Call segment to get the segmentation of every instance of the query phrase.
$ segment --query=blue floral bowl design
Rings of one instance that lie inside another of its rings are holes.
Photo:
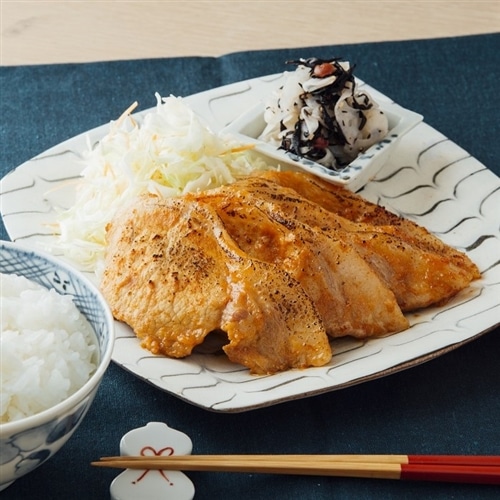
[[[37,251],[22,247],[17,244],[0,241],[0,273],[21,275],[46,287],[55,289],[58,293],[71,295],[75,304],[92,326],[98,341],[99,358],[96,370],[83,387],[62,402],[38,414],[16,421],[0,424],[0,492],[17,479],[27,474],[45,462],[63,446],[79,426],[91,405],[104,374],[110,362],[114,341],[114,324],[112,315],[103,297],[93,284],[81,274],[63,262]]]

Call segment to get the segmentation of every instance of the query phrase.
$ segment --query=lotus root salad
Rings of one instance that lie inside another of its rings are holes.
[[[277,90],[266,104],[264,119],[267,125],[259,138],[294,155],[310,160],[332,169],[342,169],[368,148],[383,139],[388,133],[388,119],[371,96],[365,91],[359,89],[353,74],[354,67],[349,62],[338,59],[327,60],[316,58],[292,60],[287,63],[296,65],[295,71],[288,73],[284,84]]]

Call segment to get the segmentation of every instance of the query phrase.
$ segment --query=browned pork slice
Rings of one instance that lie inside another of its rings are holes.
[[[217,211],[229,234],[243,251],[253,258],[269,262],[286,271],[300,283],[316,307],[328,334],[333,337],[350,336],[362,338],[398,332],[409,327],[408,321],[402,313],[392,292],[356,251],[349,242],[331,238],[325,234],[290,218],[282,218],[277,222],[258,206],[259,200],[254,199],[253,194],[245,191],[244,183],[237,183],[224,189],[193,196],[203,204],[211,204]],[[241,198],[245,198],[245,203],[241,203]]]
[[[405,239],[392,234],[389,227],[385,233],[384,226],[379,226],[377,231],[349,232],[349,239],[358,252],[394,293],[402,311],[407,312],[434,305],[438,306],[447,302],[460,291],[464,289],[475,279],[468,270],[457,264],[456,259],[448,257],[440,252],[433,252],[410,243]]]
[[[260,171],[253,174],[259,178],[269,180],[281,186],[293,189],[297,193],[327,210],[354,222],[363,222],[375,225],[388,225],[404,223],[399,217],[376,204],[369,202],[360,196],[341,186],[325,181],[318,177],[304,172],[282,171]]]
[[[130,325],[144,346],[152,352],[173,357],[186,357],[211,331],[222,330],[228,334],[228,344],[223,347],[230,360],[248,367],[255,374],[272,373],[288,369],[325,365],[331,358],[331,350],[323,324],[314,306],[298,281],[276,266],[252,258],[236,246],[216,212],[209,206],[181,198],[164,200],[154,197],[143,197],[119,213],[108,227],[108,248],[101,288],[116,318]]]
[[[468,286],[470,282],[480,276],[478,269],[466,255],[447,245],[413,222],[402,219],[359,197],[356,201],[358,214],[362,213],[362,205],[366,206],[366,213],[378,214],[372,217],[376,222],[393,220],[392,225],[380,225],[363,222],[353,222],[326,209],[298,194],[294,189],[281,186],[274,181],[283,175],[285,179],[291,177],[289,172],[273,173],[272,178],[266,173],[261,176],[249,177],[230,186],[222,187],[220,191],[232,190],[241,200],[248,199],[251,192],[253,203],[275,220],[288,224],[293,220],[299,221],[332,238],[351,244],[396,297],[399,305],[404,311],[414,310],[434,304],[442,304]],[[350,193],[346,195],[351,199],[354,195]],[[293,174],[300,177],[305,174]],[[295,186],[300,183],[295,179]]]
[[[400,217],[381,206],[367,201],[363,197],[337,185],[328,182],[310,174],[299,172],[270,172],[258,172],[258,176],[272,181],[281,186],[291,188],[301,196],[331,212],[336,214],[350,221],[365,224],[357,229],[353,227],[352,231],[380,232],[395,236],[397,240],[392,240],[392,245],[396,243],[398,239],[418,248],[443,257],[443,264],[451,266],[455,270],[459,270],[459,280],[456,285],[459,289],[463,283],[469,282],[480,277],[480,273],[476,265],[471,261],[467,255],[446,244],[423,227],[408,219]]]

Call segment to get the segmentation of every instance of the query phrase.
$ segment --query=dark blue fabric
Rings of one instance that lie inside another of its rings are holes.
[[[119,471],[92,468],[88,463],[103,455],[118,454],[121,435],[150,421],[162,421],[192,436],[195,453],[441,453],[500,454],[500,329],[496,329],[471,343],[423,365],[378,380],[323,395],[240,414],[218,414],[199,409],[162,392],[112,364],[103,381],[94,404],[81,427],[59,454],[26,478],[18,481],[1,494],[2,500],[33,498],[61,499],[78,498],[84,500],[109,498],[109,484]],[[427,121],[499,175],[499,128],[500,34],[418,41],[392,42],[237,53],[218,58],[183,58],[0,68],[1,175],[53,145],[116,117],[135,99],[143,110],[155,104],[154,93],[186,95],[243,79],[281,71],[287,58],[341,56],[357,64],[357,75],[404,106],[422,113]],[[238,474],[189,473],[196,486],[196,498],[301,499],[499,498],[499,488],[485,486],[311,477]]]

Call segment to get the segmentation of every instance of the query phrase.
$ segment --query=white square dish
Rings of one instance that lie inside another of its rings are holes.
[[[356,157],[353,161],[343,168],[339,169],[328,168],[307,158],[286,151],[259,139],[266,126],[264,117],[265,105],[262,101],[245,112],[224,128],[221,133],[233,136],[240,142],[253,145],[255,151],[279,164],[285,169],[302,170],[316,175],[328,181],[342,185],[352,191],[356,191],[373,179],[382,167],[388,160],[402,137],[423,120],[423,116],[407,109],[393,102],[383,101],[377,102],[387,117],[389,126],[388,134],[381,140]]]

